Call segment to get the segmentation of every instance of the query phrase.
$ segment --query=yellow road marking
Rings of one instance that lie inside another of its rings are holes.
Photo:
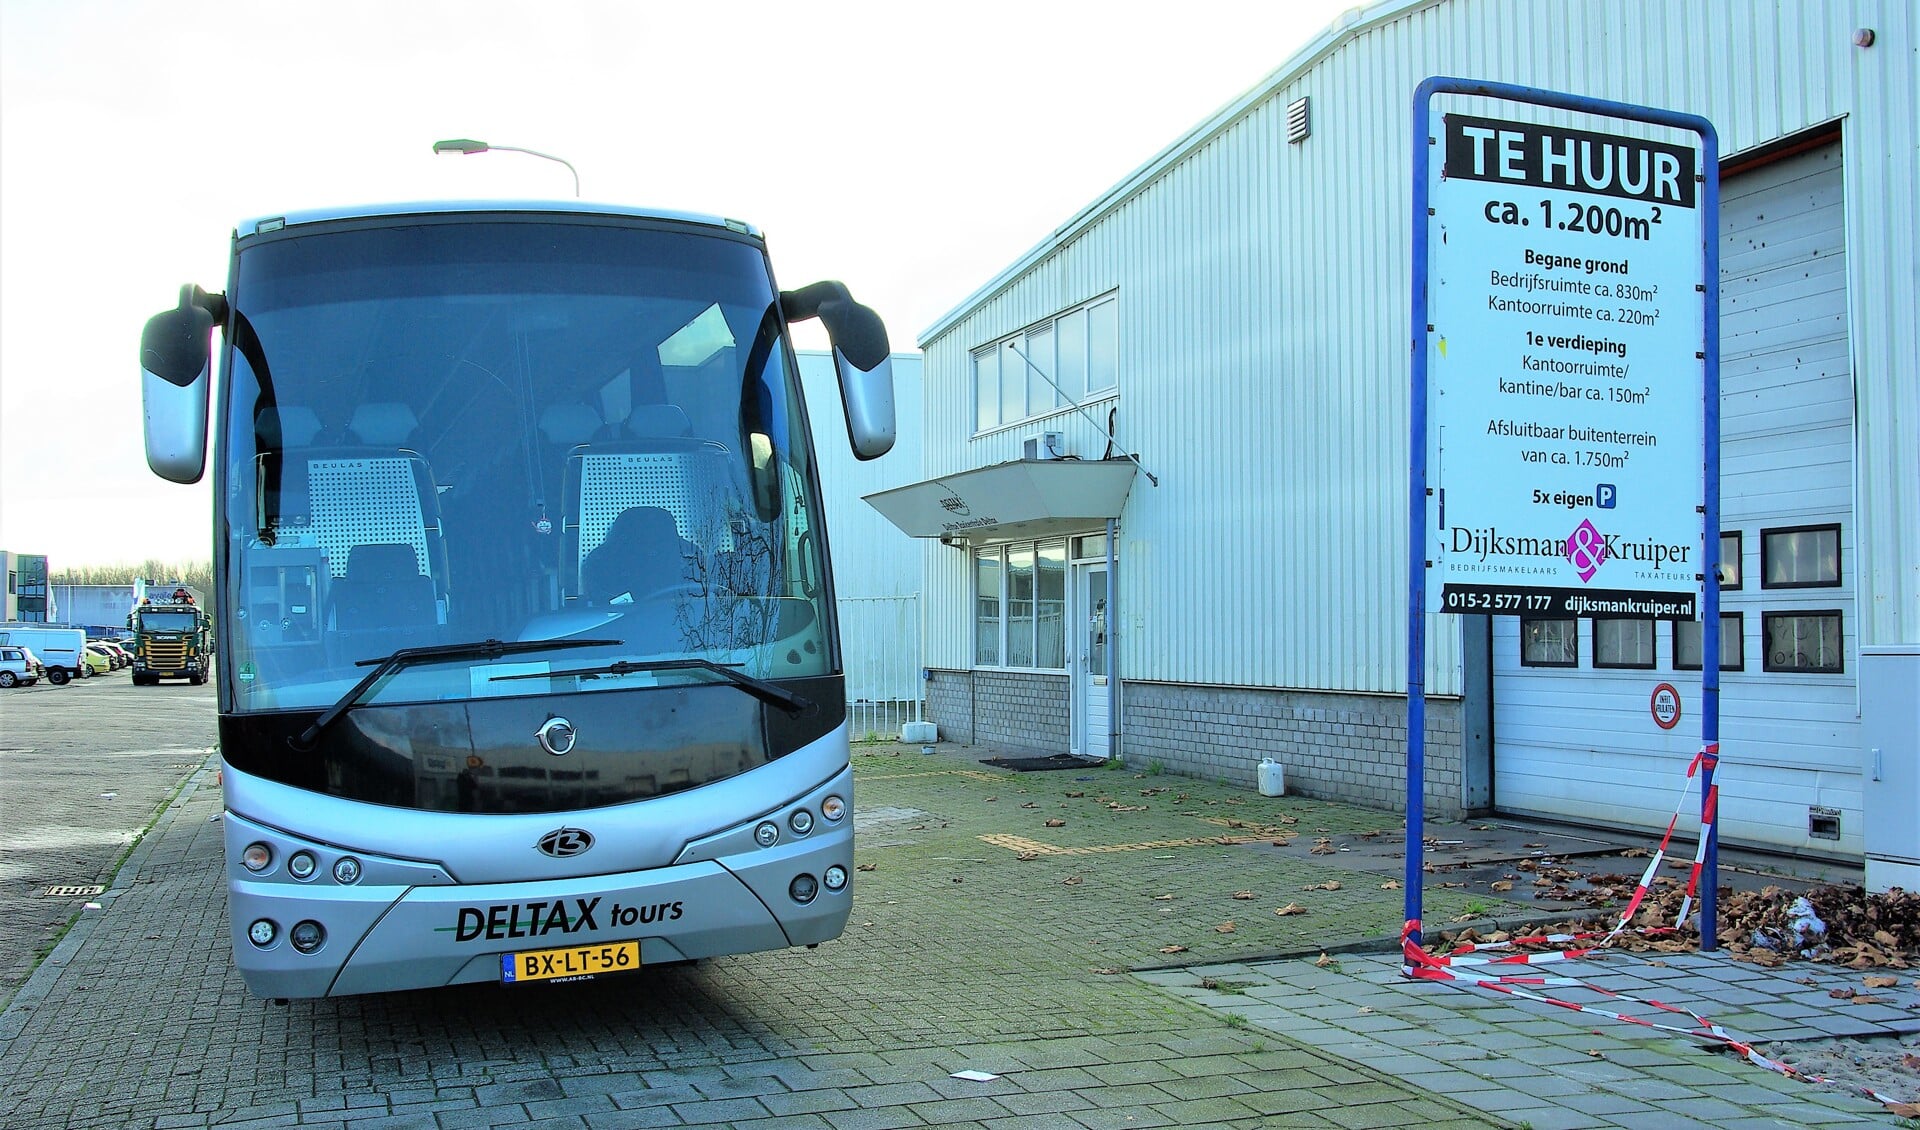
[[[1229,836],[1194,837],[1124,844],[1065,847],[1010,834],[987,834],[976,837],[983,842],[1018,853],[1030,852],[1039,855],[1059,855],[1063,856],[1113,853],[1157,849],[1215,845],[1229,845],[1253,842],[1261,837]]]

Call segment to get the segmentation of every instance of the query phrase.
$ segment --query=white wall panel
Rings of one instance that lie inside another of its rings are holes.
[[[1736,153],[1844,117],[1852,372],[1859,387],[1860,609],[1867,643],[1920,638],[1920,349],[1915,340],[1916,12],[1909,0],[1792,0],[1707,4],[1684,0],[1424,0],[1378,5],[1312,44],[1243,99],[1197,127],[925,333],[929,472],[952,471],[1018,457],[1018,439],[1039,424],[972,437],[968,351],[1111,289],[1121,300],[1120,434],[1162,484],[1137,483],[1124,516],[1120,553],[1121,671],[1123,678],[1394,693],[1405,688],[1404,641],[1411,93],[1434,73],[1514,82],[1704,114],[1718,125],[1723,153]],[[944,549],[929,576],[929,662],[965,667],[970,649],[963,568]],[[1458,639],[1452,623],[1437,617],[1430,626],[1430,692],[1459,691]],[[1284,142],[1284,106],[1303,94],[1312,98],[1313,135],[1300,146]],[[1067,421],[1074,451],[1098,455],[1097,429]],[[1854,28],[1873,27],[1878,42],[1864,51],[1850,42]]]

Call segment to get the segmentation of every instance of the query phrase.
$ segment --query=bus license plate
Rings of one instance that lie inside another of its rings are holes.
[[[508,983],[569,979],[584,979],[607,974],[637,971],[640,967],[640,944],[637,940],[616,943],[502,954],[502,981]]]

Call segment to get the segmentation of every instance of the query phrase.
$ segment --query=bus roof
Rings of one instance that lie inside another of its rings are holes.
[[[419,215],[514,212],[626,217],[667,220],[722,228],[759,239],[764,237],[756,227],[743,221],[710,215],[576,200],[463,200],[345,205],[299,211],[247,220],[236,226],[235,239],[304,224],[346,219]]]

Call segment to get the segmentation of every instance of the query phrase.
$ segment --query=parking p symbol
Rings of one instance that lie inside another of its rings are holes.
[[[1615,507],[1616,499],[1616,488],[1614,484],[1597,484],[1595,491],[1596,506],[1603,509],[1611,509]]]

